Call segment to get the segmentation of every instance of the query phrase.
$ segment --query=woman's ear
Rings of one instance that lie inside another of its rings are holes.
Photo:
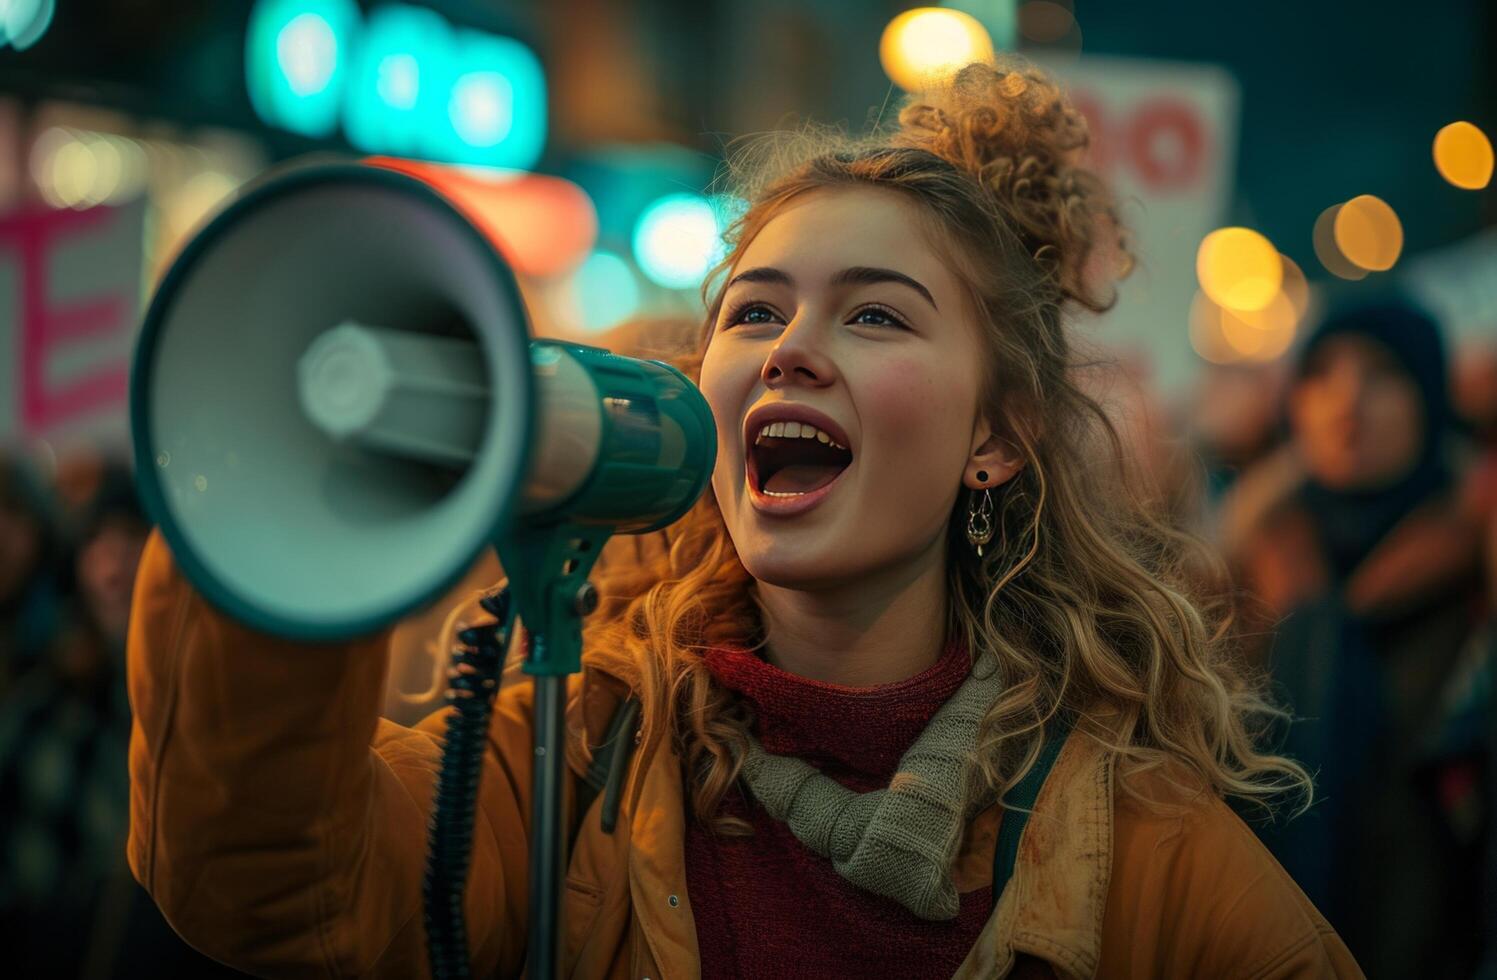
[[[987,424],[983,422],[977,435],[964,472],[964,485],[971,489],[995,488],[1008,482],[1024,468],[1026,460],[1016,443],[993,431]]]

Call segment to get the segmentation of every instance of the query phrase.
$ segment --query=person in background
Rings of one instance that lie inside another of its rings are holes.
[[[1317,774],[1319,805],[1300,819],[1260,830],[1271,849],[1337,928],[1371,977],[1469,977],[1477,955],[1478,868],[1485,817],[1480,762],[1442,742],[1450,688],[1482,612],[1481,526],[1461,503],[1460,479],[1466,469],[1452,419],[1443,339],[1433,318],[1399,296],[1368,296],[1334,311],[1311,336],[1301,353],[1287,397],[1292,446],[1243,477],[1226,504],[1227,553],[1252,601],[1245,616],[1272,639],[1269,669],[1295,712],[1282,749]]]
[[[127,750],[131,720],[124,680],[124,657],[134,579],[149,528],[127,467],[107,464],[90,499],[82,502],[63,569],[55,635],[35,664],[0,701],[0,935],[10,963],[23,964],[25,977],[135,977],[141,963],[150,963],[152,975],[228,976],[173,935],[144,891],[130,877],[123,854],[128,822]]]
[[[59,573],[62,550],[55,503],[41,479],[21,460],[0,455],[0,698],[19,679],[45,658],[45,652],[55,638],[60,601]]]

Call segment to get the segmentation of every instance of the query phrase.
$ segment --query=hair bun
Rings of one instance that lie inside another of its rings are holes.
[[[1062,297],[1094,310],[1106,309],[1114,300],[1113,282],[1129,273],[1132,263],[1111,191],[1102,179],[1083,164],[1089,137],[1086,120],[1046,73],[1030,65],[1006,61],[996,65],[976,63],[964,67],[946,87],[911,95],[899,114],[900,131],[891,138],[894,145],[921,149],[940,157],[972,176],[992,194],[996,205],[1036,260],[1053,268]]]

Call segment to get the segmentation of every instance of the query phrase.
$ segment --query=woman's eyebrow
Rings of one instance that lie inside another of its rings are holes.
[[[831,281],[834,285],[851,283],[866,284],[888,282],[905,285],[917,292],[939,313],[939,308],[927,288],[909,276],[887,268],[857,266],[845,269],[835,275]]]
[[[729,287],[740,282],[763,283],[771,283],[789,286],[793,287],[794,283],[790,276],[781,270],[770,267],[755,267],[740,273],[732,278],[727,285]]]
[[[939,313],[939,308],[928,289],[911,277],[887,268],[857,266],[844,269],[831,278],[831,284],[838,285],[853,283],[864,284],[888,282],[905,285],[918,293]],[[793,279],[782,270],[771,267],[756,267],[744,271],[733,277],[727,285],[731,286],[739,282],[772,283],[794,287]]]

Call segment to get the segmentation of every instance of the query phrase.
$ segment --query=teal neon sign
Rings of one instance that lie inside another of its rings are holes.
[[[528,47],[510,38],[455,27],[433,10],[393,3],[373,10],[365,22],[353,0],[259,0],[251,15],[246,52],[247,83],[256,112],[268,124],[316,138],[333,136],[340,124],[349,142],[365,152],[514,169],[532,169],[543,151],[546,134],[546,84],[540,61]]]

